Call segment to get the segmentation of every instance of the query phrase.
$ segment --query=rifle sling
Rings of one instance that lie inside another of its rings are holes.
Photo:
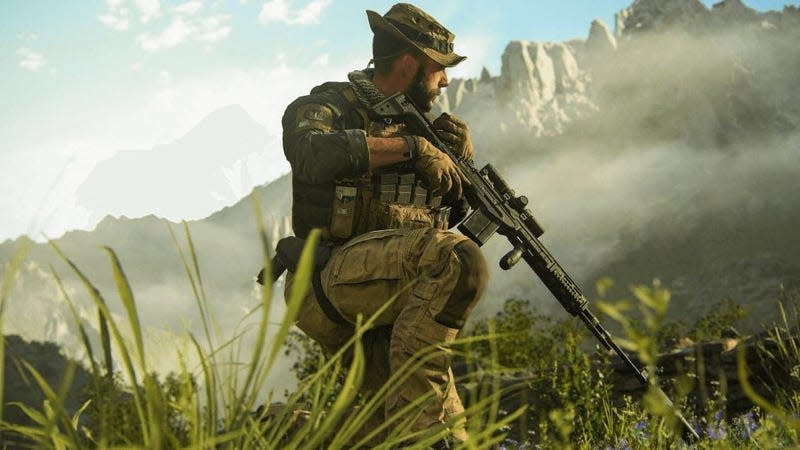
[[[321,270],[319,270],[314,272],[312,279],[312,283],[315,295],[319,305],[328,318],[335,323],[352,328],[353,325],[344,318],[334,306],[325,293],[322,285],[321,274]]]
[[[312,278],[312,287],[318,303],[326,316],[333,322],[343,326],[352,327],[350,323],[339,313],[325,293],[322,286],[321,273],[330,257],[333,246],[328,243],[321,243],[315,250],[314,264]],[[276,247],[276,253],[271,262],[271,272],[273,284],[286,270],[295,273],[305,241],[296,237],[287,237],[279,241]],[[258,273],[257,282],[263,285],[264,277],[264,268]]]

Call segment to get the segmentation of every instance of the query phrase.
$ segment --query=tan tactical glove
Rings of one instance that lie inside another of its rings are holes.
[[[473,158],[473,149],[470,135],[468,127],[463,121],[456,117],[447,113],[442,113],[432,124],[433,128],[436,133],[450,148],[459,158],[469,160]]]
[[[423,137],[419,136],[413,136],[413,140],[416,148],[411,151],[417,173],[424,178],[428,187],[437,195],[442,195],[451,191],[458,198],[462,198],[462,178],[458,169],[450,157]]]

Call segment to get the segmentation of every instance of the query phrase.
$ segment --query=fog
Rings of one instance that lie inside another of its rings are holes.
[[[800,192],[796,187],[800,171],[798,162],[800,135],[793,135],[771,141],[756,153],[748,148],[734,151],[713,149],[701,151],[672,143],[607,155],[596,152],[596,148],[577,148],[544,157],[508,172],[512,185],[531,200],[533,212],[545,229],[542,241],[569,272],[581,281],[588,297],[594,298],[593,282],[600,276],[608,276],[622,283],[616,295],[625,295],[624,287],[631,283],[650,283],[653,278],[662,278],[669,286],[681,290],[673,301],[684,307],[704,307],[728,297],[743,303],[764,302],[777,312],[777,286],[783,279],[798,279],[796,256],[800,246],[800,234],[794,225],[800,222]],[[552,311],[560,307],[545,293],[530,294],[531,287],[539,284],[532,272],[522,264],[508,273],[498,270],[496,263],[509,246],[501,236],[487,246],[487,255],[494,268],[491,284],[480,311],[487,313],[496,308],[499,301],[511,297],[535,299],[543,310]],[[723,270],[726,266],[760,256],[775,258],[787,264],[768,276],[780,278],[768,292],[744,293],[745,284],[759,281],[742,279],[728,290],[692,292],[688,287],[700,289],[695,280],[710,272]],[[692,286],[671,285],[680,279]]]
[[[750,330],[777,313],[778,290],[800,288],[800,213],[797,181],[800,177],[800,58],[798,25],[788,21],[687,32],[638,33],[621,38],[616,51],[588,56],[575,44],[582,79],[591,80],[586,90],[562,95],[583,96],[590,112],[564,119],[564,133],[533,138],[500,104],[490,104],[486,87],[480,92],[486,103],[463,101],[480,109],[453,112],[474,123],[477,163],[493,162],[517,191],[530,199],[533,212],[546,231],[541,239],[592,300],[594,280],[607,275],[617,282],[613,297],[627,296],[627,286],[659,279],[673,291],[673,315],[697,317],[725,297],[752,307]],[[202,337],[201,319],[188,280],[163,220],[149,216],[137,219],[106,218],[94,231],[69,233],[56,241],[108,297],[113,311],[122,319],[124,312],[116,296],[107,256],[100,246],[109,245],[117,250],[133,288],[143,323],[148,330],[148,351],[159,372],[179,369],[177,353],[185,354],[186,332]],[[251,200],[247,198],[207,218],[189,223],[220,342],[234,333],[247,312],[258,305],[258,292],[252,279],[262,262]],[[85,323],[96,329],[96,314],[84,288],[46,245],[36,244],[9,302],[4,332],[61,343],[68,354],[81,357],[75,327],[62,298],[48,274],[50,264],[62,275]],[[561,315],[560,308],[524,263],[505,273],[495,263],[510,248],[501,236],[496,236],[483,248],[492,268],[490,286],[473,317],[492,315],[508,297],[529,299],[546,312]],[[258,190],[272,240],[289,232],[285,223],[291,199],[287,177]],[[292,385],[288,362],[283,359],[269,383],[278,390]],[[277,321],[284,309],[281,292],[275,292],[272,317]],[[0,245],[0,262],[9,260],[12,244]],[[122,173],[117,161],[107,167],[106,176]],[[182,156],[191,149],[176,146]],[[178,237],[184,252],[188,251],[183,238]],[[567,114],[555,104],[554,113]]]
[[[800,245],[797,179],[800,175],[800,92],[800,50],[797,46],[800,28],[796,23],[782,26],[755,25],[693,33],[677,30],[643,33],[621,39],[617,51],[579,61],[592,78],[589,96],[598,112],[575,118],[562,135],[534,139],[515,129],[475,137],[490,151],[480,162],[491,159],[511,181],[517,193],[529,196],[534,214],[546,230],[541,240],[583,287],[588,297],[594,298],[594,282],[603,275],[618,281],[613,296],[626,296],[629,284],[650,283],[657,277],[673,290],[673,315],[706,313],[715,303],[728,297],[753,309],[746,327],[753,329],[776,315],[779,291],[800,288],[800,266],[796,258]],[[531,298],[542,310],[556,312],[560,307],[523,264],[504,274],[495,263],[510,248],[501,236],[486,246],[487,254],[493,268],[492,282],[477,314],[490,314],[508,297]]]

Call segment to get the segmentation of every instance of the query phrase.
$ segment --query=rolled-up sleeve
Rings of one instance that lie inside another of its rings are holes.
[[[323,103],[315,102],[313,98],[301,97],[287,108],[283,118],[283,144],[285,156],[292,166],[294,177],[303,182],[314,184],[326,183],[343,178],[357,177],[365,173],[369,166],[369,151],[367,146],[365,130],[356,129],[339,129],[338,113],[334,107]]]

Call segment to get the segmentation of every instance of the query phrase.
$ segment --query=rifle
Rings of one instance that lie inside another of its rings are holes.
[[[648,385],[648,375],[645,369],[638,367],[625,352],[621,349],[588,308],[588,301],[577,285],[538,239],[545,232],[527,207],[528,199],[524,196],[517,196],[507,183],[490,163],[478,170],[471,161],[459,159],[435,133],[429,120],[405,94],[398,93],[373,106],[374,113],[386,122],[401,121],[412,127],[452,159],[468,183],[465,187],[465,196],[471,208],[470,212],[457,228],[481,247],[496,233],[505,236],[513,247],[500,261],[500,267],[507,271],[523,258],[568,313],[581,319],[591,332],[605,348],[616,353],[633,372],[643,385]],[[659,386],[653,385],[657,392],[675,413],[682,426],[684,438],[689,441],[699,441],[699,436]]]

